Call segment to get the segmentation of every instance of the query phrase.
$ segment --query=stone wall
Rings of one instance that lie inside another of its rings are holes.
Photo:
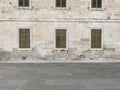
[[[104,0],[103,3],[103,8],[100,10],[92,10],[90,7],[90,1],[92,0],[68,0],[68,4],[67,8],[62,10],[60,9],[56,9],[55,4],[55,0],[31,0],[31,7],[26,9],[27,8],[20,8],[19,9],[17,0],[0,0],[0,54],[0,59],[8,60],[13,59],[37,59],[63,59],[67,60],[70,59],[75,60],[79,60],[84,58],[97,59],[95,58],[116,59],[120,59],[120,8],[120,1],[118,0]],[[20,50],[19,47],[19,34],[18,32],[19,28],[30,28],[31,38],[31,46],[30,50]],[[63,50],[59,50],[55,48],[55,29],[60,29],[58,28],[67,29],[67,49]],[[102,30],[102,48],[99,50],[91,49],[91,29],[94,28],[101,28]]]

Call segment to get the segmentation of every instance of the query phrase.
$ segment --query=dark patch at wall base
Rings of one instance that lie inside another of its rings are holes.
[[[48,52],[48,55],[42,56],[39,54],[38,50],[34,48],[31,50],[19,50],[15,48],[14,47],[13,51],[10,52],[6,51],[2,50],[4,49],[0,49],[0,60],[30,60],[28,59],[33,60],[82,60],[87,58],[88,60],[88,58],[91,59],[97,59],[101,58],[108,59],[116,59],[114,60],[120,59],[120,50],[111,49],[95,50],[89,50],[89,49],[76,54],[76,50],[78,49],[74,48],[70,48],[67,50],[51,50],[51,51],[50,55]]]
[[[0,60],[11,60],[12,56],[12,52],[0,51]]]

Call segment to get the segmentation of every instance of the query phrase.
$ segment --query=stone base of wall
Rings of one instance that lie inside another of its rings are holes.
[[[20,60],[18,59],[22,60],[20,59],[25,60],[29,59],[36,60],[82,60],[87,58],[92,59],[97,59],[101,58],[108,59],[116,59],[114,60],[120,59],[120,50],[115,50],[114,48],[110,48],[101,50],[88,50],[90,49],[83,51],[82,50],[79,54],[76,49],[71,49],[73,48],[66,50],[45,50],[46,52],[46,54],[42,55],[39,50],[33,48],[32,50],[23,50],[13,49],[13,51],[5,51],[1,49],[0,50],[0,60]]]

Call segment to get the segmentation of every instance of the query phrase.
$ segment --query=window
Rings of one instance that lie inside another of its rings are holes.
[[[91,34],[91,48],[101,48],[101,38],[102,30],[100,29],[92,29]]]
[[[19,29],[19,48],[30,48],[30,29]]]
[[[66,48],[66,29],[57,29],[56,32],[56,48]]]
[[[91,7],[94,8],[102,8],[102,0],[92,0]]]
[[[19,0],[19,7],[29,7],[29,0]]]
[[[66,0],[56,0],[56,7],[66,7]]]

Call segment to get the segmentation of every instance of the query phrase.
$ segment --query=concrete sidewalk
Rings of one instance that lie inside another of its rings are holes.
[[[0,64],[0,90],[120,90],[120,64],[118,63],[90,63],[92,64],[86,63],[74,63],[76,64],[70,63],[71,64],[63,63],[53,63],[55,64],[49,63],[42,63],[22,64],[9,64],[3,63],[5,64]]]

